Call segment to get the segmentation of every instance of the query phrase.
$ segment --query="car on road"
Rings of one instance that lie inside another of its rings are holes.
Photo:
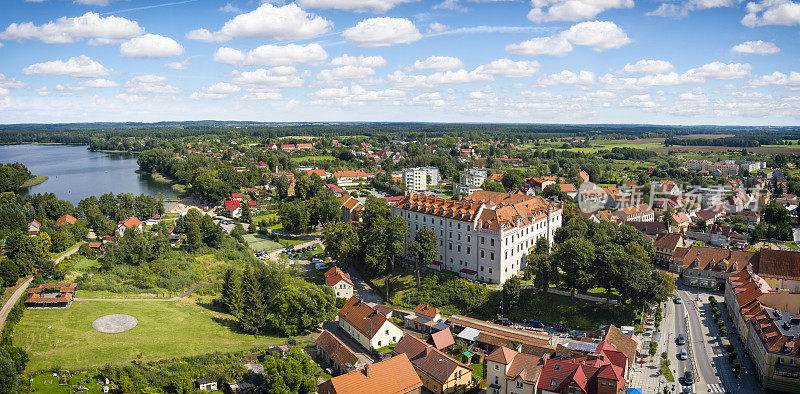
[[[311,258],[311,262],[315,264],[322,263],[323,263],[323,260],[318,257],[315,256]]]
[[[691,385],[694,383],[692,371],[688,370],[684,372],[684,381],[685,385]]]
[[[685,343],[685,338],[683,334],[678,334],[678,335],[676,339],[676,344],[679,345],[684,345]]]
[[[682,298],[680,296],[676,296],[674,299],[674,303],[677,304],[681,304],[682,302]]]
[[[320,270],[327,269],[328,267],[328,265],[327,264],[323,262],[318,262],[320,263],[315,263],[315,269]]]
[[[690,387],[685,387],[682,392],[684,394],[693,394],[692,388]]]
[[[544,324],[543,323],[539,321],[534,319],[530,319],[527,324],[529,327],[538,328],[544,328]]]
[[[679,359],[682,360],[687,360],[688,356],[686,349],[681,349],[679,356]]]

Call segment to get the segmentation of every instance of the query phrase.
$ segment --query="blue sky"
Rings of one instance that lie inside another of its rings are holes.
[[[4,0],[0,22],[0,123],[193,120],[203,119],[273,121],[394,121],[797,125],[800,118],[800,5],[790,0],[678,0],[674,1],[588,0],[481,1],[471,0],[299,0],[295,2],[243,0]]]

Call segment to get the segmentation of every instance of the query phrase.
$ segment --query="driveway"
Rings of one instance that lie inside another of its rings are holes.
[[[384,302],[383,298],[368,285],[357,270],[353,268],[351,268],[347,271],[354,285],[354,295],[360,298],[367,303],[383,304]]]

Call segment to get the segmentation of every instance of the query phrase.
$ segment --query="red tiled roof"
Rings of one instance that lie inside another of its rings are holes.
[[[72,224],[76,223],[77,219],[69,214],[66,214],[56,220],[56,225],[61,226],[59,225],[68,224]]]
[[[240,207],[240,201],[236,200],[229,200],[225,201],[225,207],[229,212],[233,212],[234,211],[238,208]]]
[[[367,393],[402,394],[418,390],[422,387],[422,383],[408,357],[404,353],[391,358],[333,378],[319,385],[317,392],[321,394],[358,394]]]
[[[431,335],[431,340],[436,348],[440,350],[444,349],[455,344],[455,341],[453,337],[452,333],[448,327],[446,329],[436,332]]]
[[[425,303],[420,303],[415,308],[414,313],[418,315],[422,315],[433,319],[437,314],[441,314],[441,311],[437,308]]]
[[[352,326],[363,335],[370,339],[375,335],[375,330],[380,329],[387,320],[386,316],[377,311],[359,298],[353,295],[338,312],[339,319],[345,321]],[[395,324],[390,322],[390,324]]]
[[[324,276],[327,284],[332,287],[339,283],[339,282],[343,280],[353,286],[353,283],[350,278],[348,274],[341,270],[338,266],[334,266],[325,272]]]
[[[336,364],[343,370],[347,370],[349,366],[354,367],[359,361],[358,356],[345,344],[337,337],[327,330],[323,330],[321,334],[317,338],[315,342],[328,356]]]
[[[129,217],[129,218],[125,220],[120,222],[121,225],[123,225],[128,228],[135,228],[141,225],[142,223],[138,218],[134,217]]]

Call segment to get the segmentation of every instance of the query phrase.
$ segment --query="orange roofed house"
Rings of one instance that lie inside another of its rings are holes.
[[[390,394],[421,393],[423,385],[409,359],[404,353],[391,358],[333,378],[319,385],[317,390],[318,394],[378,394]]]
[[[26,308],[69,308],[75,296],[77,283],[59,283],[57,284],[41,284],[28,290],[28,298],[25,302]]]
[[[404,333],[402,329],[390,321],[387,316],[370,306],[358,297],[352,296],[340,310],[337,315],[339,328],[345,332],[357,342],[367,349],[377,349],[392,344],[396,343],[403,337]]]
[[[66,214],[56,220],[56,225],[59,226],[66,224],[74,224],[78,221],[77,220],[76,218],[68,214]]]
[[[536,393],[536,388],[542,369],[544,365],[545,359],[534,355],[522,353],[516,351],[505,347],[498,347],[486,357],[486,383],[487,393],[498,394],[507,394],[511,393],[524,394],[532,394]]]
[[[341,220],[347,222],[356,221],[360,222],[359,213],[363,210],[364,206],[358,199],[349,194],[343,194],[339,199],[341,203]]]
[[[324,276],[327,285],[333,289],[337,298],[351,298],[353,295],[354,286],[349,274],[340,269],[337,265],[325,272]]]
[[[439,243],[437,257],[432,268],[449,270],[457,273],[464,278],[501,284],[524,268],[528,254],[532,251],[538,238],[544,237],[552,244],[556,229],[562,225],[562,206],[534,196],[486,191],[480,190],[458,200],[452,200],[410,193],[392,205],[392,213],[400,215],[410,224],[407,236],[407,245],[420,229],[426,227],[434,230]]]
[[[405,335],[392,352],[396,355],[405,354],[410,360],[425,387],[431,392],[439,394],[451,393],[464,390],[472,381],[472,368],[454,359],[441,351],[412,335]]]
[[[131,229],[135,229],[141,232],[143,223],[137,218],[132,216],[125,220],[119,222],[116,232],[119,237],[123,236],[125,231]]]

